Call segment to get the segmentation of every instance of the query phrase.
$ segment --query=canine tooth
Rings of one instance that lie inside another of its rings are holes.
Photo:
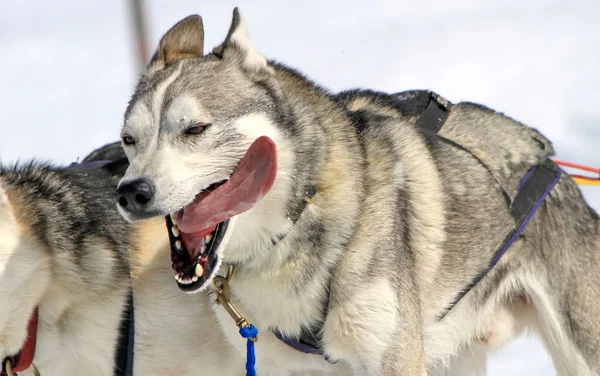
[[[174,214],[170,214],[170,217],[173,224],[176,225],[177,223],[176,216]]]
[[[195,268],[195,272],[196,276],[202,276],[203,274],[204,269],[203,269],[202,265],[201,265],[198,263]]]
[[[204,254],[206,250],[206,246],[204,245],[202,245],[200,249],[200,253],[203,254]]]
[[[198,276],[194,275],[192,278],[192,282],[197,282],[198,280]]]
[[[177,226],[175,224],[173,227],[172,225],[171,231],[174,236],[177,237],[179,236],[179,231]]]
[[[179,250],[183,249],[182,248],[182,244],[181,240],[177,240],[175,243],[176,248]]]
[[[212,239],[212,235],[210,234],[209,234],[205,236],[206,243],[209,243]]]

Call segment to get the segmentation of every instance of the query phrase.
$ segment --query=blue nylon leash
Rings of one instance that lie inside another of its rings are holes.
[[[246,372],[246,376],[256,376],[255,364],[256,362],[254,343],[258,335],[258,330],[251,324],[249,324],[249,327],[241,327],[239,330],[240,335],[247,340],[247,349]]]

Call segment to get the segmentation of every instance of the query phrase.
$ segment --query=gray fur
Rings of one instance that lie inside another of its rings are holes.
[[[498,264],[440,323],[434,320],[466,285],[487,266],[494,252],[515,224],[495,180],[512,196],[524,172],[554,153],[550,142],[537,131],[481,105],[466,102],[455,105],[440,134],[475,153],[489,171],[465,151],[423,135],[414,124],[428,103],[408,100],[428,97],[424,91],[389,94],[357,90],[333,95],[280,63],[262,61],[241,33],[242,22],[237,11],[226,41],[209,56],[182,59],[165,68],[151,65],[134,94],[125,116],[124,134],[135,136],[136,144],[125,148],[131,164],[121,185],[143,176],[158,187],[147,213],[125,215],[131,221],[154,215],[167,215],[190,203],[198,192],[223,177],[202,164],[204,154],[218,155],[207,164],[231,174],[252,140],[238,123],[252,115],[261,115],[260,127],[287,146],[279,151],[294,156],[280,166],[274,188],[263,200],[285,194],[285,208],[274,202],[240,215],[222,254],[223,261],[237,266],[232,286],[239,309],[265,334],[275,327],[289,337],[299,336],[303,329],[323,326],[321,344],[329,358],[340,361],[335,367],[300,353],[288,355],[283,344],[268,340],[258,342],[258,364],[265,369],[311,369],[358,375],[405,375],[446,374],[446,365],[469,359],[471,346],[498,347],[528,326],[543,338],[560,375],[598,375],[600,371],[600,330],[593,320],[600,316],[598,273],[600,244],[598,216],[586,203],[572,179],[565,175],[536,213],[523,235]],[[182,137],[166,115],[172,100],[189,97],[213,125],[197,137]],[[304,211],[299,210],[305,186],[315,183],[319,191]],[[214,308],[226,334],[233,342],[233,325],[219,307]],[[268,242],[287,227],[292,229],[273,246]],[[244,232],[251,222],[264,224],[256,233]],[[178,171],[169,171],[165,166],[177,166]],[[141,104],[147,107],[132,115]]]
[[[135,320],[134,374],[155,375],[175,374],[179,375],[214,374],[221,371],[229,375],[243,375],[243,361],[224,340],[208,307],[208,297],[190,300],[178,293],[168,264],[169,252],[167,231],[162,221],[148,221],[131,225],[120,216],[114,205],[116,186],[128,165],[119,144],[109,144],[84,158],[85,163],[62,167],[36,162],[1,168],[0,181],[0,342],[0,360],[19,352],[26,335],[25,327],[34,307],[40,308],[34,363],[42,375],[103,376],[112,375],[121,319],[125,310],[128,290],[133,288]],[[29,369],[19,375],[34,375]],[[199,326],[188,326],[192,321]]]

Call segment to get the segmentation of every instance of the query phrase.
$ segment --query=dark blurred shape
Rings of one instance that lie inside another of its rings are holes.
[[[93,151],[84,158],[81,163],[87,163],[97,161],[113,161],[126,158],[125,154],[120,141],[117,141],[103,146]]]

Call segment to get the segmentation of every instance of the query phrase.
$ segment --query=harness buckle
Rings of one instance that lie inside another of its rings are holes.
[[[12,367],[12,361],[8,358],[5,363],[5,367],[6,375],[9,376],[18,376],[17,374],[13,372]],[[39,371],[36,366],[32,363],[30,367],[35,376],[41,376],[40,372]]]

